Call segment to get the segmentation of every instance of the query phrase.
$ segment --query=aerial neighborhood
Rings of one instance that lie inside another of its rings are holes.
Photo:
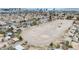
[[[0,50],[79,50],[79,9],[77,8],[58,8],[60,9],[54,8],[0,8]]]

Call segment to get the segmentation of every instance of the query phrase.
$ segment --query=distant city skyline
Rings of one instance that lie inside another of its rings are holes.
[[[79,11],[79,8],[0,8],[0,13],[3,12],[8,12],[6,13],[12,12],[16,12],[20,11],[20,12],[33,11]]]

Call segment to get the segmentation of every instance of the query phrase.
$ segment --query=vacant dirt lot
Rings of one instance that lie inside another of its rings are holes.
[[[28,42],[30,44],[36,46],[48,46],[52,41],[57,40],[61,40],[62,38],[62,36],[64,36],[65,31],[68,30],[69,27],[72,26],[72,25],[74,21],[72,20],[56,20],[51,22],[50,22],[43,24],[42,24],[38,26],[34,26],[30,28],[24,30],[21,34],[22,38]]]

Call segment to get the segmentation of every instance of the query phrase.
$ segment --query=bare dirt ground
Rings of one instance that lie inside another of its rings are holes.
[[[22,38],[28,42],[28,44],[36,46],[48,46],[52,41],[57,40],[61,40],[62,38],[62,36],[64,36],[65,31],[68,30],[69,27],[71,27],[74,21],[75,20],[57,20],[50,22],[43,24],[42,24],[38,26],[34,26],[30,28],[23,30],[21,34]]]

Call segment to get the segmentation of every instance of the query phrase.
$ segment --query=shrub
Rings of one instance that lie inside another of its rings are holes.
[[[79,20],[79,17],[76,17],[76,20]]]
[[[0,30],[0,34],[5,34],[5,32],[1,31]]]
[[[60,45],[58,44],[57,43],[56,48],[60,48]]]
[[[69,46],[69,41],[66,41],[65,44],[67,46]]]
[[[48,21],[52,21],[51,15],[50,14]]]
[[[33,21],[32,25],[37,25],[37,22],[35,21]]]
[[[52,48],[53,44],[54,43],[50,43],[49,47],[50,45]]]
[[[74,48],[70,45],[67,47],[72,48]]]
[[[8,50],[17,50],[11,46],[8,48],[6,49]]]
[[[62,49],[67,50],[68,48],[68,46],[64,45],[63,44]]]
[[[24,39],[20,36],[19,35],[19,40],[22,41]]]
[[[65,18],[70,20],[75,16],[67,16],[67,18]]]

